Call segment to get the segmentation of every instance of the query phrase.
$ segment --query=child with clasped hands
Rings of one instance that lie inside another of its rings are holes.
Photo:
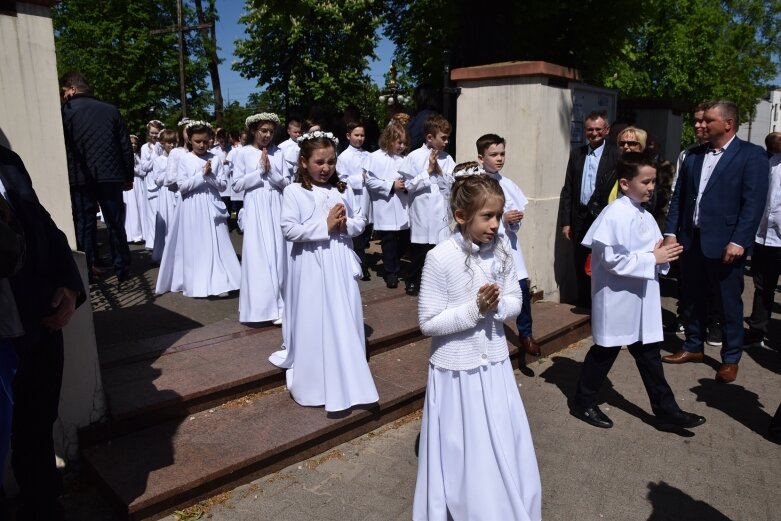
[[[658,275],[669,271],[669,263],[680,256],[683,248],[677,244],[665,245],[655,219],[642,205],[652,197],[656,182],[656,167],[651,158],[639,152],[626,152],[618,162],[616,170],[621,195],[603,210],[586,234],[582,244],[592,249],[592,334],[595,343],[586,355],[574,399],[573,415],[595,427],[610,428],[614,423],[598,408],[598,393],[622,346],[626,345],[630,354],[634,357],[660,429],[689,428],[704,424],[705,418],[681,410],[664,375],[660,354],[660,343],[664,340]]]

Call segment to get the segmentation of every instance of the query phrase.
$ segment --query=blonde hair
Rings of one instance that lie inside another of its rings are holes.
[[[640,151],[645,150],[647,141],[647,132],[644,130],[633,126],[629,126],[620,131],[616,137],[616,143],[620,142],[623,138],[630,134],[634,137],[634,141],[635,140],[639,143],[641,147]]]
[[[402,140],[405,144],[405,151],[409,144],[409,137],[405,127],[399,123],[391,121],[382,132],[379,139],[379,147],[384,151],[390,155],[394,144],[398,140]]]

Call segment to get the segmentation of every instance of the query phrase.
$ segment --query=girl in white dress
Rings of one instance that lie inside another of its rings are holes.
[[[353,251],[351,238],[363,232],[366,220],[351,191],[339,180],[335,169],[337,140],[329,133],[319,131],[301,136],[298,181],[286,187],[283,195],[281,225],[285,237],[291,244],[291,259],[285,285],[285,319],[283,334],[286,349],[272,354],[269,361],[287,370],[287,386],[294,400],[304,406],[325,406],[326,411],[341,411],[358,404],[371,404],[377,402],[378,396],[366,359],[366,354],[362,304],[357,281],[362,275],[359,260]]]
[[[163,148],[163,154],[154,159],[152,172],[146,177],[153,182],[155,188],[149,190],[150,195],[155,194],[150,200],[154,207],[155,215],[154,247],[152,254],[152,262],[159,264],[162,258],[166,239],[168,235],[168,226],[172,219],[174,193],[164,186],[170,154],[177,144],[177,134],[172,130],[165,129],[160,136],[160,142]]]
[[[141,224],[146,250],[152,250],[154,246],[155,218],[156,211],[150,196],[150,191],[156,191],[156,185],[153,179],[148,176],[152,173],[154,160],[162,154],[162,147],[159,142],[159,138],[164,126],[159,120],[151,120],[147,125],[147,142],[141,147],[140,156],[140,169],[139,173],[142,179],[136,195],[141,217]]]
[[[249,116],[245,122],[253,142],[234,157],[232,185],[235,192],[244,192],[242,267],[239,312],[239,321],[243,323],[272,321],[281,325],[283,313],[283,281],[287,259],[284,240],[280,226],[282,191],[290,181],[282,175],[282,152],[271,142],[276,128],[281,123],[274,113],[262,113]]]
[[[522,297],[509,242],[498,234],[504,203],[504,195],[497,181],[485,175],[466,175],[455,178],[452,188],[450,206],[457,225],[453,235],[428,253],[423,270],[419,301],[419,322],[422,333],[433,337],[420,441],[418,474],[413,509],[413,520],[504,520],[537,521],[541,520],[541,488],[538,467],[527,419],[514,375],[504,334],[504,321],[520,313]]]
[[[143,235],[141,225],[141,219],[135,193],[137,186],[136,180],[141,179],[140,172],[140,147],[139,138],[132,134],[130,137],[132,147],[134,154],[134,179],[133,188],[123,192],[123,199],[126,208],[125,217],[125,229],[128,243],[135,243],[143,240]]]
[[[403,158],[403,154],[407,147],[407,133],[404,126],[392,121],[383,131],[379,141],[380,149],[370,154],[365,166],[366,174],[366,186],[371,199],[375,233],[380,237],[385,281],[387,287],[393,289],[397,288],[400,269],[400,259],[409,246],[409,230],[408,197],[403,176],[398,172]]]
[[[201,121],[189,121],[186,130],[192,151],[179,159],[177,183],[182,199],[176,226],[171,233],[176,235],[176,247],[165,247],[161,264],[156,292],[181,291],[186,297],[206,297],[212,295],[227,297],[228,292],[240,288],[241,268],[229,237],[227,226],[227,210],[219,195],[226,183],[218,158],[208,151],[212,130],[208,123]],[[182,263],[179,269],[170,266],[178,261]],[[182,251],[177,255],[178,247]]]

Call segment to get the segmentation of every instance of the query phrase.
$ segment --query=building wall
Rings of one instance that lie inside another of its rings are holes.
[[[73,249],[75,245],[59,99],[53,31],[49,7],[17,2],[17,16],[0,13],[0,142],[20,155],[30,173],[39,198],[61,230],[65,233]],[[105,410],[89,295],[87,302],[80,308],[65,331],[65,369],[60,406],[60,419],[55,427],[55,438],[59,456],[66,460],[77,457],[76,429],[100,418]],[[86,266],[83,254],[73,252],[87,290]]]
[[[570,148],[570,133],[573,98],[571,89],[548,86],[546,77],[501,78],[458,82],[461,92],[458,99],[456,151],[456,163],[476,159],[475,141],[478,137],[491,131],[507,139],[505,167],[501,173],[517,183],[529,200],[520,234],[523,252],[533,286],[544,291],[546,299],[557,300],[560,295],[554,258],[565,260],[573,256],[563,252],[557,224],[559,198],[564,179]],[[566,275],[568,269],[559,271]]]
[[[765,145],[764,140],[768,133],[772,131],[771,126],[771,112],[777,112],[777,107],[774,111],[771,101],[763,99],[757,103],[755,116],[752,120],[742,124],[738,129],[737,136],[741,139],[758,145],[764,147]],[[778,127],[778,121],[776,121],[774,126]]]

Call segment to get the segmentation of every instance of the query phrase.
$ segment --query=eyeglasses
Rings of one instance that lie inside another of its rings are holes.
[[[637,141],[625,141],[623,140],[618,142],[618,145],[621,147],[628,146],[633,147],[638,146],[641,144]]]

